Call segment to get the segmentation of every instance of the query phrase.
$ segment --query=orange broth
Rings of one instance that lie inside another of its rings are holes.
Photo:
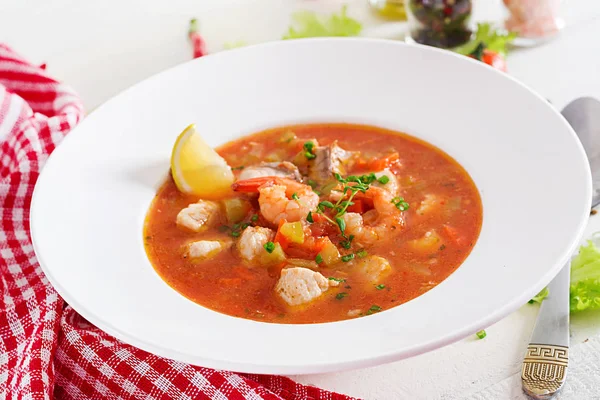
[[[359,151],[366,162],[397,152],[400,160],[391,167],[400,184],[400,195],[411,205],[403,214],[405,223],[400,232],[365,249],[369,254],[385,257],[392,265],[392,272],[376,285],[369,281],[348,262],[317,269],[323,276],[346,280],[307,305],[289,306],[274,291],[282,266],[266,267],[246,264],[239,256],[234,245],[211,260],[195,262],[183,256],[186,243],[201,239],[236,240],[218,226],[228,224],[223,218],[206,232],[194,233],[182,229],[174,222],[179,211],[200,199],[179,192],[170,177],[158,191],[147,215],[144,234],[147,254],[156,271],[167,284],[184,296],[200,305],[228,315],[267,322],[296,324],[330,322],[368,315],[400,305],[433,288],[457,269],[469,254],[479,235],[482,222],[482,205],[478,191],[469,175],[456,161],[436,147],[408,135],[375,127],[349,124],[314,124],[275,128],[238,139],[216,149],[232,167],[255,164],[266,159],[293,160],[302,149],[301,145],[290,146],[282,139],[292,130],[301,141],[314,138],[323,146],[335,141],[346,150]],[[419,215],[418,210],[428,194],[436,196],[435,211]],[[256,196],[234,193],[241,198],[250,199],[253,205],[252,215],[260,215]],[[436,232],[436,242],[418,242],[430,231]],[[256,224],[277,228],[260,217]],[[364,173],[365,167],[356,166],[350,173]],[[335,230],[329,230],[333,242],[339,243]],[[340,249],[343,255],[358,249]]]

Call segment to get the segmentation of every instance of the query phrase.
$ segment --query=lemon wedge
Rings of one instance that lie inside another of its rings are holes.
[[[201,135],[197,133],[195,124],[190,124],[178,137],[173,148],[171,158],[171,171],[175,184],[181,192],[209,199],[221,198],[231,193],[231,186],[234,180],[234,176],[230,167],[222,157],[204,141]]]

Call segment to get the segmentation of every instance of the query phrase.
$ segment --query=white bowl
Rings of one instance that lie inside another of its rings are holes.
[[[486,327],[523,305],[552,279],[574,251],[589,213],[591,193],[590,170],[582,147],[566,120],[545,100],[509,76],[468,58],[435,49],[378,40],[354,39],[323,39],[279,42],[219,53],[192,61],[154,76],[115,97],[85,119],[54,152],[42,173],[35,190],[31,214],[31,228],[36,253],[47,277],[64,299],[89,321],[125,342],[161,356],[208,367],[255,373],[304,374],[369,366],[412,356],[453,342]],[[286,124],[323,121],[365,123],[407,132],[442,148],[466,168],[481,192],[484,214],[481,236],[467,259],[448,279],[427,293],[398,307],[367,317],[333,323],[300,325],[262,323],[217,313],[189,301],[162,281],[146,258],[141,228],[150,202],[168,172],[171,147],[178,132],[194,121],[211,146],[263,129]]]

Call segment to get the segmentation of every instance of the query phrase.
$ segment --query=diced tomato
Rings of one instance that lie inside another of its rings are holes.
[[[507,72],[507,66],[505,60],[502,56],[495,52],[486,48],[483,52],[482,61],[487,64],[503,72]]]
[[[447,236],[452,240],[458,245],[461,246],[466,244],[466,242],[464,236],[460,234],[460,232],[455,228],[449,225],[444,225],[444,230]]]
[[[347,212],[361,213],[361,215],[364,211],[364,204],[362,200],[354,200],[353,203],[355,203],[347,208]]]
[[[241,286],[242,282],[242,278],[221,278],[218,280],[218,284],[229,287],[237,287]]]
[[[237,266],[233,268],[233,272],[242,278],[247,280],[251,280],[254,279],[254,276],[250,270],[246,267],[242,266]]]
[[[392,164],[396,163],[399,159],[399,153],[396,152],[389,155],[383,158],[379,159],[372,160],[370,165],[372,170],[375,171],[380,171],[391,166]]]
[[[286,236],[281,233],[281,226],[287,222],[285,219],[281,219],[279,223],[279,224],[276,235],[275,234],[274,242],[280,244],[283,250],[286,250],[289,246],[290,243]]]

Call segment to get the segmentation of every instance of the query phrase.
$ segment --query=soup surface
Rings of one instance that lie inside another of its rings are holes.
[[[216,149],[233,169],[236,181],[230,194],[210,201],[181,193],[170,177],[160,189],[147,215],[144,235],[147,254],[158,274],[175,290],[198,304],[232,316],[277,323],[320,323],[362,317],[400,305],[430,290],[450,275],[467,257],[478,238],[482,221],[482,206],[478,191],[468,174],[457,162],[440,150],[411,136],[371,126],[343,124],[316,124],[275,128],[239,139]]]

